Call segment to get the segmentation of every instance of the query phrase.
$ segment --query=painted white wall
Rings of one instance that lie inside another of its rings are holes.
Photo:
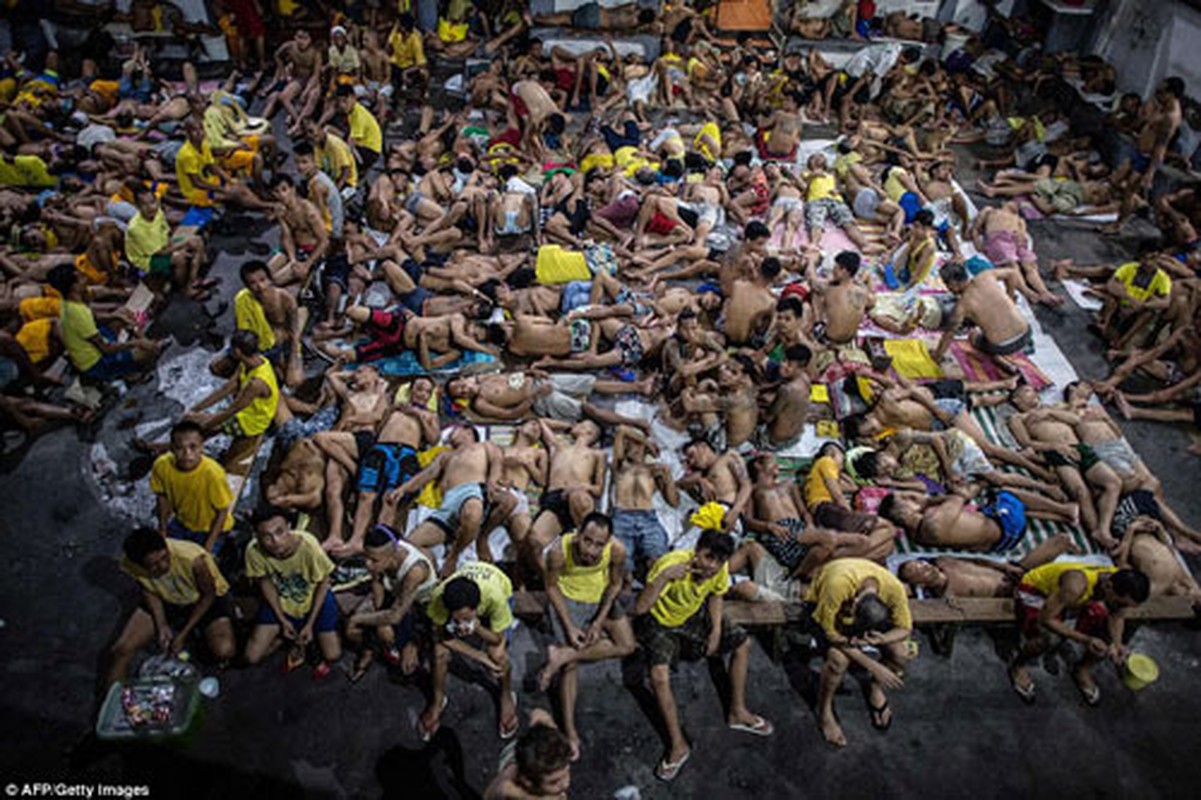
[[[1118,89],[1146,96],[1163,77],[1174,75],[1182,76],[1188,85],[1190,96],[1201,97],[1201,11],[1177,0],[1150,2],[1143,0],[1111,0],[1108,12],[1098,31],[1091,50],[1113,64],[1118,70]]]

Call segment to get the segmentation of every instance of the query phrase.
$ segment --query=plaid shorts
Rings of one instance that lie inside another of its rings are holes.
[[[637,640],[646,653],[650,666],[671,665],[679,661],[696,661],[705,658],[708,641],[712,626],[706,605],[679,627],[667,627],[658,622],[650,612],[634,618],[634,629]],[[731,652],[741,646],[747,639],[747,632],[737,624],[725,623],[721,629],[721,635],[717,654],[722,655]]]

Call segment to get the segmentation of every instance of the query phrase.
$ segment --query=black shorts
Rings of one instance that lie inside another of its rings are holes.
[[[327,258],[322,268],[322,280],[324,286],[335,285],[341,288],[344,293],[349,290],[349,280],[352,270],[349,260],[344,253],[338,253]]]
[[[695,229],[699,220],[698,214],[690,209],[682,207],[678,209],[679,216],[682,221],[690,227]]]
[[[216,596],[208,609],[195,626],[192,632],[204,632],[212,623],[222,619],[232,619],[232,609],[228,595]],[[185,626],[193,610],[194,605],[180,605],[163,602],[166,621],[173,631],[177,632]],[[148,607],[143,603],[139,606],[148,613],[152,613]]]
[[[364,458],[374,445],[376,441],[376,437],[374,431],[370,430],[360,430],[352,433],[356,444],[357,453],[360,459]]]
[[[681,625],[673,628],[664,626],[649,613],[634,618],[633,625],[637,640],[644,650],[650,666],[671,665],[679,661],[695,661],[705,658],[712,626],[706,605]],[[747,632],[738,625],[726,622],[722,626],[717,655],[727,654],[737,649],[747,640]]]
[[[574,529],[574,522],[565,490],[561,489],[555,489],[543,492],[540,498],[538,517],[540,517],[545,513],[553,514],[557,519],[562,529],[568,531]]]

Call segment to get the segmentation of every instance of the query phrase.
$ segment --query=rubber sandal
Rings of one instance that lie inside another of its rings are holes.
[[[513,722],[512,726],[506,729],[502,721],[498,728],[498,734],[502,741],[506,741],[513,738],[520,728],[520,717],[517,710],[517,697],[516,692],[510,691],[510,697],[514,705]]]
[[[420,738],[423,743],[428,743],[436,734],[440,728],[441,720],[430,730],[424,729],[421,724],[421,718],[419,715],[416,722],[416,728]],[[441,712],[444,712],[448,704],[448,696],[444,695],[441,705]]]
[[[349,680],[351,684],[356,684],[367,674],[374,660],[374,653],[370,650],[365,650],[355,661],[353,669],[348,675]]]
[[[759,716],[755,725],[749,725],[742,723],[728,724],[730,730],[748,733],[753,735],[765,737],[770,736],[774,733],[774,726],[767,720]]]
[[[886,721],[883,718],[885,713],[891,709],[887,700],[880,706],[875,706],[868,702],[868,706],[870,717],[872,727],[878,731],[883,732],[887,731],[891,726],[894,716],[890,713]]]
[[[1074,673],[1072,679],[1085,703],[1089,707],[1095,707],[1100,704],[1101,696],[1101,691],[1099,686],[1095,683],[1089,688],[1082,686]]]
[[[329,676],[332,672],[332,668],[328,662],[323,660],[320,664],[313,668],[312,677],[313,682],[320,682]]]
[[[669,762],[665,760],[661,760],[654,770],[655,777],[660,780],[666,782],[671,782],[677,777],[680,771],[690,758],[691,754],[690,748],[677,762]]]
[[[1011,664],[1009,671],[1010,684],[1013,690],[1022,700],[1027,705],[1034,705],[1036,698],[1036,687],[1032,679],[1027,686],[1020,686],[1013,676],[1013,668]]]

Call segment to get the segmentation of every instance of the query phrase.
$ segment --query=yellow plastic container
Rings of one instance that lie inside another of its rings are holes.
[[[1123,675],[1123,680],[1127,687],[1132,690],[1137,691],[1155,682],[1159,676],[1158,664],[1149,656],[1139,653],[1133,653],[1126,660]]]

